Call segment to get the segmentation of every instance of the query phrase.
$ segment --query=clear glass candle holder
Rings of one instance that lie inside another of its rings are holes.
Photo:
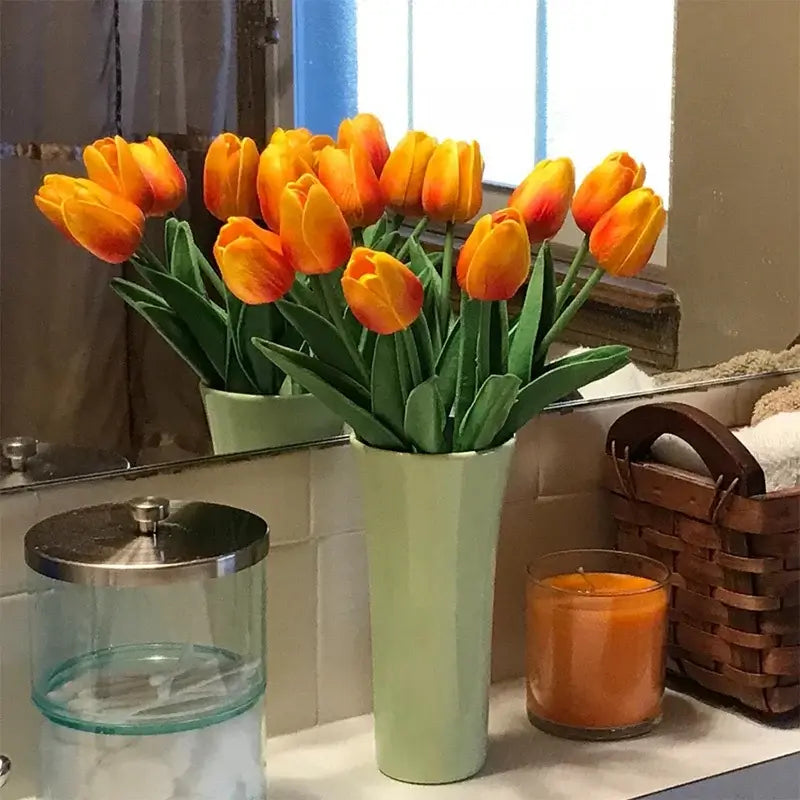
[[[637,554],[603,550],[571,550],[545,556],[528,567],[527,596],[527,711],[532,724],[548,733],[569,738],[604,740],[635,736],[648,732],[660,721],[664,684],[670,570],[660,562]]]

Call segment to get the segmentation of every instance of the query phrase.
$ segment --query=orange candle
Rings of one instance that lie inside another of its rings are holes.
[[[640,556],[610,551],[571,551],[548,556],[530,568],[527,595],[527,699],[529,716],[534,724],[556,733],[593,738],[609,738],[640,733],[652,727],[660,717],[663,692],[669,573],[665,566]]]

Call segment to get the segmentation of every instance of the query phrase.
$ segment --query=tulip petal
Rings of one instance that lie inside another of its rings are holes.
[[[375,257],[375,279],[380,283],[383,295],[392,308],[395,316],[403,328],[407,327],[418,317],[423,305],[424,295],[422,284],[413,272],[396,259],[385,253],[377,253]],[[369,276],[361,280],[366,282],[370,280]]]
[[[246,137],[241,141],[241,150],[238,157],[238,169],[236,189],[236,215],[255,217],[259,216],[259,208],[256,188],[258,167],[260,155],[253,139]]]
[[[186,178],[169,151],[159,138],[150,135],[145,143],[131,143],[130,150],[132,155],[153,192],[154,202],[149,214],[153,216],[161,216],[176,209],[183,201],[186,195]]]
[[[59,231],[71,241],[76,244],[80,244],[70,232],[66,225],[63,217],[61,203],[55,203],[43,197],[41,193],[34,196],[34,201],[37,207],[46,218],[57,227]]]
[[[350,230],[341,211],[325,188],[320,183],[310,187],[302,219],[302,237],[312,252],[318,265],[325,268],[324,272],[330,272],[345,264],[351,253],[352,243]]]
[[[97,183],[104,188],[110,191],[118,194],[122,193],[119,177],[111,167],[97,147],[93,145],[89,145],[83,149],[83,161],[89,178]]]
[[[459,193],[459,157],[457,143],[453,140],[445,140],[435,150],[428,163],[423,183],[422,198],[422,204],[426,214],[432,219],[438,221],[451,221],[456,213]]]
[[[372,290],[369,286],[364,283],[365,277],[358,281],[345,275],[341,282],[346,301],[355,318],[367,329],[383,335],[388,335],[401,330],[405,327],[381,294]]]
[[[529,241],[524,228],[521,224],[509,219],[496,225],[479,245],[469,266],[467,273],[465,289],[471,298],[488,301],[510,299],[524,283],[530,271],[531,257]]]
[[[294,272],[283,259],[275,258],[258,240],[247,238],[239,238],[226,247],[222,248],[220,268],[225,284],[235,296],[243,302],[252,305],[270,303],[284,296],[294,281]]]
[[[284,254],[295,270],[305,274],[317,274],[320,270],[316,256],[305,241],[303,235],[303,219],[304,209],[298,196],[288,186],[283,189],[280,204],[280,238]]]
[[[467,273],[470,265],[480,244],[492,229],[492,214],[485,214],[475,224],[471,232],[460,251],[456,267],[456,275],[459,286],[465,289],[467,280]]]
[[[206,153],[203,176],[204,203],[209,212],[218,219],[224,221],[230,216],[229,187],[227,169],[227,165],[229,146],[228,138],[230,134],[222,133],[213,140]]]
[[[144,218],[139,209],[131,203],[125,203],[132,209],[127,215],[96,203],[78,199],[67,199],[63,205],[64,222],[69,232],[79,244],[100,259],[110,263],[121,263],[127,260],[136,250],[141,240],[144,228]]]

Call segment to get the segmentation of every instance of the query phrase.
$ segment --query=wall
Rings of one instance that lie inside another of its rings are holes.
[[[22,555],[23,534],[36,521],[63,510],[150,493],[228,503],[267,517],[272,529],[272,546],[268,559],[268,731],[274,735],[366,712],[370,709],[370,664],[365,549],[358,488],[351,452],[346,445],[250,459],[228,464],[187,467],[181,472],[137,479],[100,480],[0,496],[0,749],[15,762],[11,781],[3,791],[3,800],[16,800],[34,793],[38,717],[28,701],[28,615],[31,607]],[[504,506],[497,570],[493,675],[495,681],[518,676],[523,672],[523,617],[525,564],[543,552],[574,547],[612,545],[613,535],[604,495],[599,487],[605,434],[611,422],[639,401],[620,400],[545,414],[522,430]],[[669,398],[697,404],[729,425],[746,420],[756,398],[772,385],[789,381],[779,378],[677,393]]]
[[[771,0],[678,0],[675,51],[675,82],[672,184],[668,238],[667,283],[678,292],[681,304],[679,369],[714,363],[757,348],[783,350],[800,332],[800,251],[797,227],[800,205],[800,3]]]

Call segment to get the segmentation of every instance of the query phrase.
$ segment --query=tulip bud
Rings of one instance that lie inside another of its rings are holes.
[[[222,133],[214,139],[207,152],[204,167],[203,184],[205,205],[211,214],[223,222],[232,216],[259,217],[259,207],[256,189],[259,155],[255,142],[247,136],[241,139],[233,133]]]
[[[341,122],[338,131],[337,147],[347,150],[355,144],[361,146],[367,153],[376,176],[380,177],[390,153],[382,123],[375,115],[367,113],[361,113],[350,119],[346,119]]]
[[[462,223],[468,221],[479,212],[482,202],[482,188],[483,162],[478,142],[470,143],[448,139],[438,145],[431,156],[425,172],[422,191],[422,205],[426,215],[435,221]]]
[[[350,230],[339,208],[323,185],[312,174],[305,174],[296,181],[288,184],[282,192],[280,208],[280,236],[284,252],[295,270],[308,275],[329,273],[343,265],[350,255],[352,246]]]
[[[134,158],[129,144],[120,136],[100,138],[83,150],[83,158],[89,179],[111,192],[125,198],[136,205],[146,214],[150,211],[154,203],[153,191]]]
[[[413,272],[406,266],[389,254],[360,247],[354,250],[341,281],[345,298],[353,315],[365,328],[383,335],[393,334],[409,327],[418,317],[421,312],[424,296],[422,284]]]
[[[411,131],[404,136],[388,157],[380,177],[380,185],[387,204],[393,211],[402,215],[418,217],[423,215],[422,198],[423,183],[427,166],[436,147],[436,140],[423,132]]]
[[[34,199],[38,208],[67,238],[83,247],[98,258],[109,263],[122,263],[133,255],[140,243],[144,231],[145,219],[139,207],[123,197],[105,189],[93,181],[64,175],[51,174],[46,176]]]
[[[479,219],[460,252],[457,264],[457,279],[461,288],[473,299],[489,301],[510,299],[524,283],[530,271],[531,259],[530,243],[522,215],[515,208],[506,208],[484,216]]]
[[[313,152],[307,143],[297,146],[289,146],[287,137],[276,137],[277,130],[271,142],[263,151],[259,161],[257,177],[257,193],[262,217],[271,230],[278,232],[280,228],[280,212],[281,196],[284,188],[288,183],[298,180],[303,174],[311,172],[313,167]]]
[[[377,221],[383,213],[385,204],[379,182],[366,150],[357,143],[347,150],[334,147],[325,147],[320,153],[318,167],[319,179],[336,202],[350,227],[364,227]]]
[[[152,191],[154,199],[153,205],[147,216],[162,216],[178,208],[186,196],[186,179],[170,152],[159,138],[150,135],[146,142],[130,144],[131,154],[148,182]]]
[[[612,275],[629,277],[635,275],[648,263],[666,221],[666,212],[661,198],[648,188],[639,188],[626,195],[601,217],[591,232],[588,248],[600,267]]]
[[[585,233],[589,234],[603,215],[625,195],[643,185],[646,173],[644,165],[636,163],[627,152],[617,152],[610,155],[586,176],[575,194],[572,204],[572,214],[578,227]]]
[[[531,243],[539,243],[554,236],[561,228],[566,218],[575,187],[574,165],[569,158],[559,158],[554,160],[544,160],[535,165],[533,170],[512,193],[509,204],[520,211],[525,222]]]
[[[274,302],[284,296],[292,286],[295,276],[294,270],[284,256],[278,235],[262,228],[249,217],[231,217],[221,229],[214,247],[214,254],[226,286],[243,303],[254,305]]]

